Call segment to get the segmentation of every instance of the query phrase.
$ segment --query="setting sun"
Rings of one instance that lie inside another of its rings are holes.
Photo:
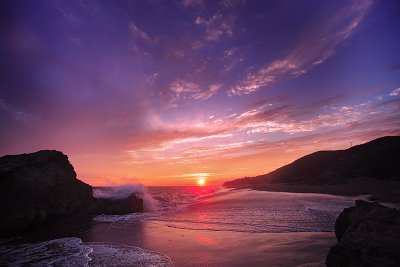
[[[0,218],[0,266],[29,265],[195,266],[275,266],[310,265],[337,266],[400,265],[400,50],[400,0],[335,0],[315,1],[176,0],[165,1],[131,0],[108,1],[102,0],[0,0],[0,214],[6,214]]]
[[[201,186],[205,185],[206,181],[205,178],[200,178],[197,180],[197,184],[200,186]]]

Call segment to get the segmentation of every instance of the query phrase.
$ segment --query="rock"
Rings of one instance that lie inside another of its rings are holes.
[[[360,200],[356,200],[356,206],[344,209],[336,221],[335,226],[335,232],[338,242],[335,246],[331,248],[327,257],[326,262],[326,266],[400,266],[400,211],[396,209],[383,206],[378,203],[372,203]]]
[[[67,156],[57,151],[40,151],[35,153],[10,156],[5,156],[0,158],[0,212],[2,216],[0,223],[0,236],[8,235],[22,230],[36,224],[42,223],[48,220],[63,217],[75,213],[87,212],[93,209],[93,204],[92,187],[75,178],[77,177],[72,165],[69,162]]]
[[[135,194],[131,194],[126,198],[120,199],[98,198],[97,201],[98,208],[97,209],[97,213],[106,214],[114,214],[119,215],[137,212],[143,212],[143,200],[138,198]]]
[[[34,153],[0,157],[0,212],[1,216],[0,225],[0,237],[15,235],[34,226],[51,220],[63,218],[73,215],[94,214],[98,212],[106,211],[110,214],[114,213],[112,208],[116,208],[115,213],[120,214],[143,210],[143,201],[135,196],[131,196],[124,200],[119,200],[116,202],[109,200],[97,201],[93,196],[93,191],[91,186],[77,179],[76,174],[66,155],[58,151],[50,150],[44,150]],[[129,209],[128,205],[133,205]]]

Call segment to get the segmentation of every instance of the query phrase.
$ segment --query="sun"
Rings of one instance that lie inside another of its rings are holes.
[[[205,178],[198,178],[197,180],[197,184],[200,186],[204,186],[206,182]]]

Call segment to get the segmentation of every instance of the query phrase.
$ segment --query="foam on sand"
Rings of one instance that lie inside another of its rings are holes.
[[[90,247],[83,245],[81,239],[74,237],[69,237],[67,238],[61,238],[32,244],[10,245],[5,245],[0,247],[0,262],[9,264],[10,265],[30,265],[43,266],[47,265],[70,266],[87,266],[90,259],[87,255],[93,250]]]
[[[99,266],[119,266],[123,265],[134,266],[172,266],[172,262],[170,258],[163,254],[155,252],[142,249],[138,247],[119,245],[120,244],[104,243],[100,243],[95,242],[91,243],[86,243],[86,245],[93,249],[89,256],[91,258],[90,265]]]
[[[95,242],[87,243],[83,243],[81,239],[74,237],[68,237],[30,244],[8,245],[2,245],[0,248],[0,262],[18,266],[21,265],[47,266],[116,266],[172,266],[172,262],[170,258],[163,254],[132,246],[127,246],[110,243],[99,243]]]

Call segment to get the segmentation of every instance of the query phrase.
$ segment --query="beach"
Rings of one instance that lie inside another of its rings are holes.
[[[104,223],[95,224],[89,234],[82,236],[83,242],[107,242],[145,248],[143,249],[160,252],[168,256],[175,266],[292,266],[304,264],[314,264],[324,266],[325,259],[330,247],[337,241],[333,232],[317,232],[311,233],[307,232],[287,233],[252,233],[240,232],[176,229],[160,224],[154,224],[132,223],[121,228]]]
[[[356,198],[322,194],[269,192],[251,190],[201,189],[184,187],[166,188],[149,188],[146,199],[158,202],[158,209],[142,213],[123,215],[100,215],[88,221],[78,219],[56,223],[41,228],[33,233],[13,242],[6,250],[0,251],[0,259],[6,259],[10,263],[32,263],[32,255],[29,251],[43,251],[42,247],[46,247],[42,256],[36,252],[33,263],[47,263],[51,260],[57,262],[62,255],[70,252],[76,265],[85,266],[107,265],[206,266],[293,266],[301,265],[310,266],[323,266],[329,248],[335,244],[334,223],[337,216],[342,209],[353,204]]]

